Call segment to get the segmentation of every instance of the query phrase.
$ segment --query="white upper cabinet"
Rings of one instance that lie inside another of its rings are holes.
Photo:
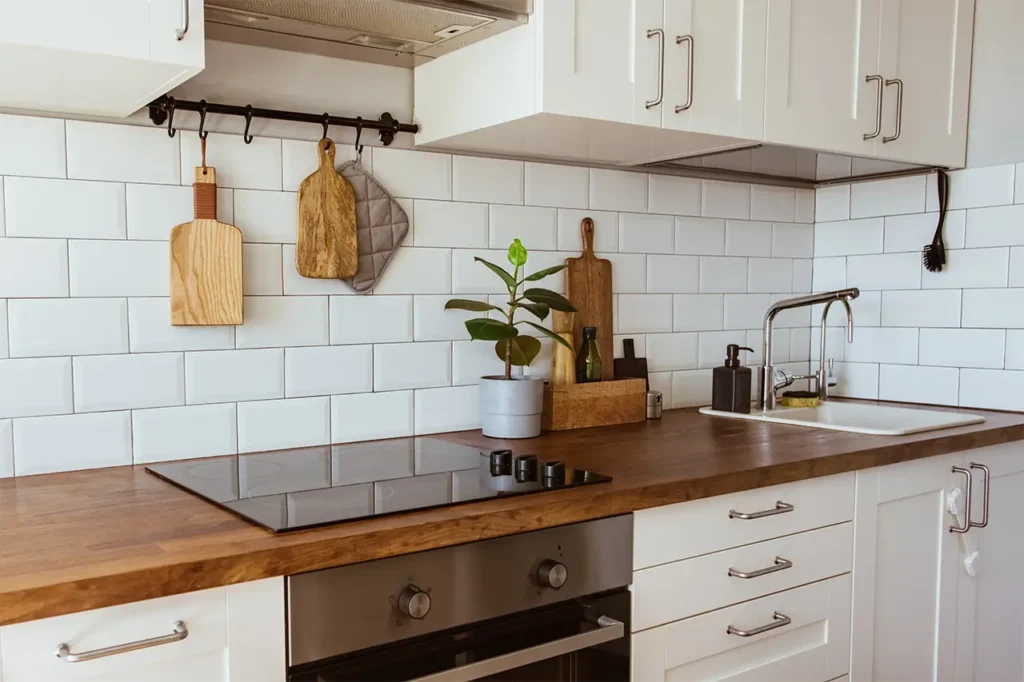
[[[882,0],[879,70],[886,80],[881,136],[877,139],[874,155],[895,160],[959,167],[965,164],[974,10],[975,0]]]
[[[205,64],[203,0],[34,0],[30,2],[0,0],[0,62],[6,66],[0,72],[0,107],[26,110],[125,117],[202,70]]]
[[[664,12],[665,46],[664,79],[664,102],[661,108],[663,126],[670,129],[742,137],[761,140],[764,132],[765,75],[764,60],[769,0],[665,0]]]

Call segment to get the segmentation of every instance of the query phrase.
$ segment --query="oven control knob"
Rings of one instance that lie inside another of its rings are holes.
[[[421,620],[429,613],[431,606],[431,600],[429,594],[412,585],[408,585],[400,594],[398,600],[398,609],[405,615],[417,620]]]
[[[559,589],[566,583],[568,576],[568,571],[564,564],[551,560],[545,560],[539,566],[537,572],[537,577],[540,583],[544,586]]]

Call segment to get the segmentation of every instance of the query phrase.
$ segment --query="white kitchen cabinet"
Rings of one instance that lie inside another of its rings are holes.
[[[964,536],[970,550],[979,552],[973,564],[974,576],[961,569],[958,575],[958,606],[956,618],[956,672],[954,679],[958,682],[1001,682],[1024,679],[1024,583],[1021,579],[1021,571],[1024,566],[1024,545],[1020,537],[1020,511],[1024,493],[1024,446],[1019,442],[965,452],[963,466],[969,467],[973,462],[988,467],[991,474],[988,498],[984,493],[984,471],[978,468],[971,468],[974,481],[972,519],[980,523],[988,506],[988,526],[973,528]]]
[[[204,9],[203,0],[89,0],[35,0],[31,2],[0,1],[0,62],[6,66],[0,71],[0,107],[26,110],[125,117],[202,70],[205,64]]]
[[[286,674],[285,649],[284,578],[273,578],[10,625],[0,628],[3,645],[0,676],[5,682],[178,682],[185,679],[206,682],[284,682]],[[176,641],[72,663],[54,654],[63,643],[72,655],[171,634],[179,620],[188,635]]]

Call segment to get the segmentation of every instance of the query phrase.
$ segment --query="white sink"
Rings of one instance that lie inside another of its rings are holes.
[[[750,414],[735,413],[713,410],[709,407],[701,408],[700,413],[714,416],[785,424],[873,435],[904,435],[980,423],[985,421],[984,417],[970,414],[862,403],[827,401],[815,408],[781,408],[770,411],[759,411],[755,406]]]

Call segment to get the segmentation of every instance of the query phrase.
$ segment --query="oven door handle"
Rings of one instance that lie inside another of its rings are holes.
[[[409,682],[468,682],[511,670],[552,658],[622,638],[625,633],[625,625],[620,621],[607,616],[601,616],[596,619],[597,628],[575,635],[476,662],[463,666],[418,678]]]

